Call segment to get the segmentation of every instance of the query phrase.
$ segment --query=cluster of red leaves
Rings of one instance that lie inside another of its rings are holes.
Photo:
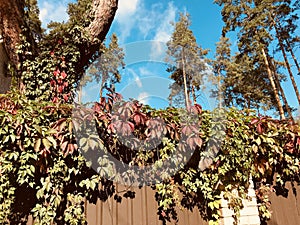
[[[163,137],[171,138],[179,143],[180,141],[180,149],[184,150],[197,148],[202,146],[202,140],[199,133],[200,121],[202,110],[200,105],[193,105],[187,113],[193,115],[197,120],[191,123],[175,120],[173,118],[178,111],[176,110],[162,110],[158,112],[145,108],[142,104],[137,101],[127,102],[121,101],[121,96],[112,92],[111,94],[108,94],[108,98],[102,98],[99,103],[95,103],[93,110],[99,127],[99,133],[105,138],[104,142],[107,144],[112,143],[112,145],[106,148],[120,153],[120,150],[125,147],[127,150],[138,149],[142,146],[150,146],[154,148],[159,146]],[[116,145],[116,140],[124,140],[127,142],[122,141]]]
[[[273,133],[276,133],[277,131],[286,133],[283,137],[284,146],[283,147],[286,153],[287,152],[288,152],[292,154],[300,154],[300,136],[298,135],[300,130],[299,129],[299,125],[293,121],[292,120],[288,121],[283,121],[275,120],[269,117],[259,117],[251,120],[250,125],[254,127],[258,135],[263,135],[269,132],[273,129]]]
[[[70,89],[69,86],[67,70],[66,61],[65,57],[61,56],[56,56],[55,51],[51,51],[50,53],[51,57],[56,63],[55,69],[54,69],[52,78],[50,82],[51,89],[52,95],[52,102],[56,103],[60,102],[63,103],[67,103],[71,95]],[[59,46],[60,44],[61,46],[62,42],[60,39],[58,42]]]
[[[14,115],[16,114],[19,107],[12,101],[8,98],[4,96],[2,97],[0,97],[0,109]]]

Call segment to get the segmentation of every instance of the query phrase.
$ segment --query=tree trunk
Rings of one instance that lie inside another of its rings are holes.
[[[261,50],[265,64],[267,69],[268,77],[270,81],[271,86],[273,90],[275,98],[278,108],[280,116],[281,119],[285,119],[285,117],[283,107],[281,102],[280,99],[276,85],[274,81],[273,77],[268,60],[265,51],[263,47]]]
[[[3,44],[3,40],[1,36],[1,31],[0,33],[0,94],[3,93],[7,92],[9,89],[10,84],[11,82],[11,78],[6,76],[6,70],[5,68],[8,61],[8,57],[5,49]]]
[[[194,105],[197,104],[197,99],[195,91],[195,89],[194,85],[192,85],[191,92],[192,92],[193,102]]]
[[[184,49],[182,49],[181,59],[183,75],[184,87],[185,103],[186,109],[189,109],[190,107],[189,96],[187,88],[187,80],[185,68],[185,58]]]
[[[100,89],[100,93],[99,91],[100,97],[100,101],[102,98],[104,85],[105,83],[105,79],[103,73],[102,75]]]
[[[80,59],[79,68],[84,68],[84,66],[88,64],[93,55],[99,50],[100,45],[98,40],[100,40],[100,42],[103,42],[109,30],[113,20],[118,7],[118,0],[92,0],[93,4],[92,2],[93,7],[91,12],[87,12],[87,14],[92,15],[90,14],[94,15],[94,19],[86,29],[90,36],[91,43],[95,43],[89,46],[87,46],[83,45],[83,49],[85,53]]]
[[[218,78],[217,76],[218,82],[217,86],[218,92],[218,105],[221,110],[222,107],[222,98],[221,83],[221,77],[222,77],[221,75],[220,68],[218,68]]]
[[[0,0],[0,30],[2,34],[3,38],[4,47],[8,55],[9,60],[15,65],[17,65],[19,60],[18,56],[16,53],[16,48],[17,46],[20,42],[20,35],[22,31],[21,27],[25,25],[24,16],[24,6],[23,1],[19,1],[13,0],[15,1]]]
[[[0,83],[1,81],[0,88],[0,93],[4,93],[9,90],[11,82],[11,78],[7,77],[6,68],[8,62],[10,62],[12,66],[16,68],[18,64],[19,60],[18,54],[16,54],[16,48],[20,42],[20,35],[22,31],[21,27],[24,26],[24,6],[23,1],[15,1],[0,0]]]
[[[295,56],[290,44],[288,40],[286,39],[285,41],[287,45],[288,49],[288,50],[290,53],[293,59],[298,70],[298,75],[300,75],[300,67],[298,63],[297,58]]]
[[[275,82],[281,94],[281,96],[286,108],[286,110],[291,120],[294,120],[293,117],[291,110],[286,97],[283,89],[280,83],[278,75],[276,72],[276,71],[275,67],[273,63],[271,63],[271,64],[273,68],[273,73]]]
[[[290,66],[287,56],[285,51],[284,46],[281,39],[280,34],[279,34],[277,26],[276,25],[274,26],[276,33],[279,44],[281,50],[284,58],[285,64],[289,74],[293,87],[295,91],[296,96],[299,104],[300,106],[300,96],[298,88],[296,83],[292,72]]]

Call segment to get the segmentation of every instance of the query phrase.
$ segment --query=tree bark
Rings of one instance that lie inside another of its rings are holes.
[[[296,57],[295,56],[291,46],[288,40],[285,40],[286,44],[287,44],[288,50],[290,53],[293,59],[298,70],[298,75],[300,75],[300,67]]]
[[[7,53],[9,60],[10,61],[15,65],[17,65],[19,60],[18,56],[16,52],[16,48],[20,42],[20,35],[22,30],[21,27],[25,25],[24,18],[24,6],[23,1],[19,1],[15,0],[11,1],[5,0],[0,0],[0,30],[2,34],[3,38],[4,47]]]
[[[197,97],[195,91],[195,87],[196,86],[192,85],[191,90],[193,99],[193,103],[194,105],[197,104]]]
[[[281,51],[283,55],[286,67],[288,71],[292,84],[295,91],[296,96],[299,104],[300,106],[300,96],[298,88],[293,75],[285,50],[284,46],[279,33],[277,26],[276,25],[274,26],[276,33],[277,37]]]
[[[268,77],[270,81],[271,86],[273,90],[275,98],[278,108],[280,116],[281,119],[285,119],[285,117],[283,107],[279,97],[278,90],[274,81],[274,79],[272,73],[264,48],[261,49],[261,50],[265,64],[267,69]]]
[[[182,49],[181,56],[183,76],[184,88],[185,103],[186,109],[190,109],[190,103],[188,90],[187,85],[187,80],[185,68],[185,56],[184,49]]]
[[[271,63],[271,64],[273,68],[274,79],[277,86],[281,94],[281,96],[286,108],[286,110],[291,120],[294,120],[293,117],[291,110],[286,97],[283,89],[280,83],[278,75],[276,72],[275,67],[273,63]]]
[[[91,13],[94,17],[94,19],[86,29],[90,36],[90,41],[92,44],[88,46],[83,46],[85,54],[81,58],[79,65],[80,69],[81,68],[88,64],[93,55],[99,50],[100,44],[104,40],[109,30],[112,23],[118,7],[118,0],[92,0],[92,12],[86,12],[90,15]]]

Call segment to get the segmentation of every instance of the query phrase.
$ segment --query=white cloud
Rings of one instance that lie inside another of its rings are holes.
[[[153,74],[154,76],[153,71],[151,71],[145,67],[141,67],[140,66],[139,71],[140,76],[153,76]]]
[[[143,87],[143,85],[140,78],[136,75],[135,76],[135,81],[138,87],[141,88]]]
[[[43,27],[46,27],[49,22],[52,21],[60,22],[69,20],[68,19],[68,15],[66,11],[67,9],[67,3],[65,2],[58,2],[44,1],[40,3],[40,15],[39,15],[43,25]]]
[[[148,104],[149,98],[149,93],[145,92],[141,92],[143,93],[140,93],[137,99],[138,101],[144,104]]]
[[[164,58],[163,56],[165,53],[166,47],[165,43],[170,40],[171,35],[174,29],[171,23],[175,23],[176,18],[177,8],[172,4],[174,3],[169,3],[167,8],[161,16],[161,21],[163,21],[157,28],[155,32],[154,41],[155,41],[152,46],[150,57],[154,60],[162,58]]]
[[[135,22],[135,18],[134,16],[137,11],[139,11],[140,0],[119,0],[118,7],[118,9],[116,13],[115,20],[119,26],[120,27],[120,31],[119,40],[121,43],[125,41],[126,38],[130,35],[131,31],[134,26]]]
[[[134,85],[134,84],[139,88],[141,88],[139,89],[143,88],[143,85],[141,80],[137,73],[136,73],[134,69],[130,68],[127,68],[129,75],[130,73],[133,77],[133,79],[129,79],[128,82],[127,80],[128,86]]]
[[[116,20],[121,21],[125,19],[126,20],[130,16],[136,12],[138,6],[139,0],[119,0],[117,13],[116,14]]]
[[[117,24],[119,32],[119,39],[121,43],[125,43],[128,37],[134,32],[135,38],[144,39],[153,39],[160,41],[167,41],[172,31],[171,21],[175,21],[175,18],[177,10],[173,3],[168,3],[166,8],[166,3],[160,3],[150,4],[150,6],[148,2],[146,7],[146,0],[120,0],[118,9],[115,20]]]

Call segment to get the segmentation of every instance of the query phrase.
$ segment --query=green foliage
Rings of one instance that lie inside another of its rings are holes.
[[[26,10],[29,24],[29,29],[23,31],[22,38],[22,42],[18,48],[18,53],[21,59],[19,67],[15,75],[20,80],[19,82],[24,89],[26,96],[31,99],[49,100],[55,102],[61,101],[70,103],[74,98],[76,90],[80,80],[83,75],[85,70],[99,54],[99,50],[93,51],[92,49],[101,44],[100,40],[90,40],[87,28],[93,19],[92,16],[81,16],[92,10],[92,1],[88,0],[81,0],[76,3],[70,4],[68,10],[70,19],[65,23],[61,23],[53,22],[48,25],[49,33],[43,34],[40,27],[40,23],[38,19],[38,9],[36,5],[36,1],[31,0],[27,4]],[[33,35],[38,41],[33,44],[28,33],[33,31]]]
[[[293,49],[288,47],[289,42],[294,43],[295,39],[292,38],[297,28],[296,22],[298,18],[295,14],[295,6],[293,6],[293,1],[287,1],[283,0],[277,1],[268,0],[264,1],[247,1],[241,0],[237,1],[217,0],[214,2],[222,6],[222,16],[224,23],[222,35],[225,36],[228,32],[233,31],[237,33],[237,45],[239,51],[231,61],[232,67],[226,68],[226,76],[224,83],[224,94],[227,105],[238,105],[242,107],[262,109],[264,110],[275,109],[279,110],[282,118],[284,118],[284,110],[289,114],[288,117],[292,118],[291,111],[287,100],[284,91],[281,86],[281,82],[285,80],[286,74],[282,73],[283,69],[287,68],[292,81],[294,80],[287,58],[285,58],[285,63],[280,62],[281,58],[280,55],[272,53],[273,46],[278,45],[282,45],[282,54],[286,54],[284,51],[284,45],[287,52],[293,53]],[[296,83],[292,82],[297,96],[300,99]],[[297,60],[294,56],[294,60],[297,65]],[[280,103],[282,99],[284,106]],[[285,39],[285,44],[282,43]]]
[[[91,65],[87,71],[88,76],[91,76],[92,80],[96,80],[100,85],[100,98],[104,97],[103,96],[103,91],[105,87],[112,87],[115,83],[119,83],[121,80],[121,76],[119,72],[120,69],[125,67],[123,49],[119,47],[118,43],[118,39],[115,33],[110,37],[110,42],[107,48],[105,44],[101,44],[100,50],[101,56]]]
[[[111,83],[118,82],[120,78],[117,68],[123,65],[123,55],[117,44],[117,39],[114,35],[109,46],[96,51],[89,51],[100,44],[100,40],[89,40],[89,35],[86,30],[92,20],[92,16],[83,17],[91,8],[91,0],[81,0],[69,6],[70,20],[66,23],[51,23],[49,34],[42,34],[37,17],[38,11],[35,1],[26,1],[29,30],[25,30],[18,51],[20,58],[20,66],[14,75],[20,80],[21,94],[15,91],[0,98],[0,224],[25,223],[29,214],[34,217],[36,224],[85,224],[84,211],[84,198],[94,204],[99,199],[103,201],[113,197],[119,203],[123,198],[134,198],[134,192],[127,191],[121,196],[112,180],[118,175],[122,181],[142,185],[150,184],[147,179],[155,178],[157,182],[152,186],[156,191],[155,197],[158,203],[158,214],[162,221],[177,220],[177,208],[198,209],[200,214],[212,224],[217,224],[220,217],[220,201],[222,197],[228,200],[230,208],[234,210],[236,220],[242,207],[242,199],[246,199],[250,178],[254,179],[258,198],[260,202],[259,210],[263,219],[268,219],[270,215],[267,194],[272,189],[283,190],[287,181],[299,182],[300,129],[298,124],[277,120],[267,117],[256,117],[255,112],[232,109],[223,112],[223,116],[216,121],[213,118],[217,112],[202,111],[200,106],[196,104],[190,107],[189,102],[190,94],[196,102],[195,91],[200,89],[206,65],[204,58],[208,51],[199,48],[192,32],[189,28],[190,22],[187,15],[181,15],[168,46],[168,54],[171,60],[169,69],[176,84],[185,91],[186,110],[171,107],[164,110],[155,110],[136,101],[130,102],[121,101],[121,96],[111,90],[107,98],[103,98],[90,109],[76,108],[68,103],[72,102],[76,88],[82,75],[91,62],[102,53],[103,57],[113,61],[100,73],[106,83],[109,78]],[[257,95],[258,87],[269,86],[265,79],[265,69],[260,64],[262,57],[253,50],[266,46],[272,37],[268,32],[268,21],[265,16],[252,9],[249,4],[232,4],[232,1],[215,1],[224,5],[223,16],[227,20],[224,32],[237,28],[242,24],[239,47],[245,55],[236,55],[233,63],[226,64],[231,59],[227,44],[220,46],[218,54],[220,61],[213,65],[217,76],[232,75],[222,81],[226,85],[231,86],[242,81],[243,87],[236,88],[234,94],[259,102],[265,96]],[[128,165],[143,168],[153,164],[152,170],[143,172],[137,181],[134,171],[125,171],[109,159],[112,155],[122,165]],[[246,76],[256,81],[257,88],[248,87],[249,82],[242,79]],[[25,35],[32,31],[37,39],[43,35],[43,39],[33,42]],[[96,124],[96,133],[92,133],[91,122]],[[246,23],[252,14],[257,16]],[[89,58],[89,62],[84,62],[82,58]],[[250,97],[244,95],[252,90]],[[258,30],[254,35],[251,31]],[[89,158],[87,153],[92,153]]]
[[[180,164],[179,170],[175,173],[171,170],[161,174],[160,181],[154,186],[160,219],[164,221],[177,220],[177,207],[190,209],[197,208],[202,216],[214,224],[220,217],[220,205],[221,193],[229,202],[229,206],[235,211],[237,220],[241,206],[241,200],[247,198],[247,190],[251,176],[254,180],[260,204],[259,208],[262,218],[266,219],[270,218],[269,203],[266,194],[270,188],[278,190],[283,189],[287,181],[299,181],[300,130],[298,125],[265,117],[257,117],[249,111],[244,112],[233,109],[229,110],[221,121],[213,121],[211,113],[194,106],[190,109],[195,113],[194,120],[199,118],[200,127],[188,123],[189,119],[185,116],[181,117],[182,113],[180,109],[170,108],[163,110],[155,110],[135,102],[119,102],[120,95],[112,94],[101,102],[95,104],[92,114],[86,114],[86,109],[76,109],[80,115],[91,115],[84,118],[74,116],[74,108],[69,105],[50,103],[46,101],[32,101],[19,94],[10,94],[0,96],[0,154],[0,206],[1,210],[0,219],[1,225],[25,220],[29,214],[33,215],[37,224],[47,224],[54,222],[61,224],[85,224],[84,211],[84,196],[90,202],[95,203],[97,199],[104,201],[112,197],[119,203],[123,197],[134,198],[134,193],[126,192],[122,197],[116,191],[114,183],[106,178],[118,174],[125,179],[134,179],[129,172],[118,171],[119,167],[108,160],[107,155],[111,154],[120,161],[141,167],[154,164],[158,168],[169,160],[176,158],[175,163],[184,156],[184,152],[195,148],[191,159],[185,164]],[[131,151],[138,146],[138,141],[150,136],[149,145],[159,133],[165,134],[163,140],[153,151]],[[89,129],[90,120],[96,120],[99,136],[88,135],[88,131],[75,139],[74,130]],[[87,151],[93,151],[97,156],[96,161],[82,156]],[[217,128],[225,131],[223,139],[213,134]],[[120,140],[119,135],[127,136],[131,145]],[[164,122],[165,126],[159,126],[156,119],[158,115]],[[89,167],[94,162],[98,168],[99,174]],[[117,104],[119,114],[112,115],[112,110]],[[218,153],[212,157],[206,154],[211,150]],[[19,193],[27,193],[25,197]],[[132,132],[135,137],[129,137]],[[143,179],[149,176],[144,174]],[[196,128],[200,130],[192,132]],[[123,120],[124,116],[129,119]]]
[[[185,106],[189,108],[191,95],[195,104],[197,101],[196,91],[199,91],[204,79],[207,68],[205,56],[209,51],[199,47],[197,43],[193,33],[189,27],[191,23],[189,16],[190,15],[180,14],[180,18],[178,22],[174,25],[175,27],[174,31],[170,39],[167,44],[168,49],[167,52],[167,57],[166,61],[169,65],[167,71],[171,73],[170,78],[174,80],[174,83],[170,86],[171,90],[171,93],[169,97],[171,103],[173,98],[183,95],[184,97]]]

